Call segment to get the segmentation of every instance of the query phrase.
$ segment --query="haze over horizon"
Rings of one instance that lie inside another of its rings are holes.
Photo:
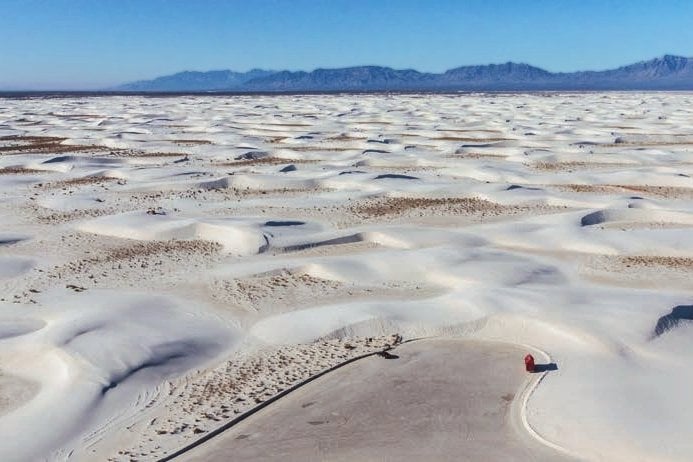
[[[411,68],[425,72],[439,72],[462,65],[522,62],[554,72],[609,69],[667,54],[693,57],[693,30],[688,26],[693,18],[693,3],[676,0],[656,2],[641,0],[626,3],[611,1],[507,1],[485,2],[474,0],[459,4],[453,0],[413,1],[351,1],[339,0],[319,5],[313,1],[259,0],[248,7],[241,2],[212,0],[197,4],[176,0],[102,2],[98,4],[84,0],[6,0],[0,22],[0,39],[6,48],[0,67],[0,90],[100,89],[127,82],[190,70],[232,69],[239,72],[254,68],[281,70],[307,70],[365,65]]]

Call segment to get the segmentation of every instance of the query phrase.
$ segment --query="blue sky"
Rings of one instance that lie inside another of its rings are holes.
[[[552,71],[604,69],[658,56],[666,53],[693,56],[693,1],[683,0],[416,0],[13,0],[0,0],[0,89],[90,89],[187,70],[271,68],[292,70],[370,64],[437,72],[460,65],[512,61],[530,63]]]

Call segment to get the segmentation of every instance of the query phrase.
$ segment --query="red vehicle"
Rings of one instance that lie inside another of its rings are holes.
[[[525,363],[525,367],[527,372],[534,372],[535,368],[535,362],[533,357],[531,354],[527,354],[524,359]]]

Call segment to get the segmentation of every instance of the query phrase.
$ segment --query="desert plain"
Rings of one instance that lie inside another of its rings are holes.
[[[684,461],[693,459],[693,93],[606,93],[265,95],[145,97],[136,96],[0,98],[0,435],[0,460],[161,460],[180,452],[180,460],[490,460],[563,460]],[[526,374],[522,357],[531,352],[543,369]]]

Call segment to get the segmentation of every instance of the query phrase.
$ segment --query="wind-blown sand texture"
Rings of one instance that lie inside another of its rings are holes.
[[[512,394],[524,351],[543,350],[557,363],[520,405],[524,416],[516,445],[546,444],[586,460],[689,460],[693,457],[691,384],[693,380],[693,178],[693,95],[686,93],[517,94],[112,97],[0,99],[0,435],[0,460],[155,460],[180,449],[278,393],[348,359],[392,346],[394,338],[445,337],[500,341],[518,345],[517,370],[489,369]],[[288,395],[265,410],[277,413],[298,398]],[[299,393],[322,393],[329,374]],[[478,405],[493,410],[498,398],[481,398]]]

